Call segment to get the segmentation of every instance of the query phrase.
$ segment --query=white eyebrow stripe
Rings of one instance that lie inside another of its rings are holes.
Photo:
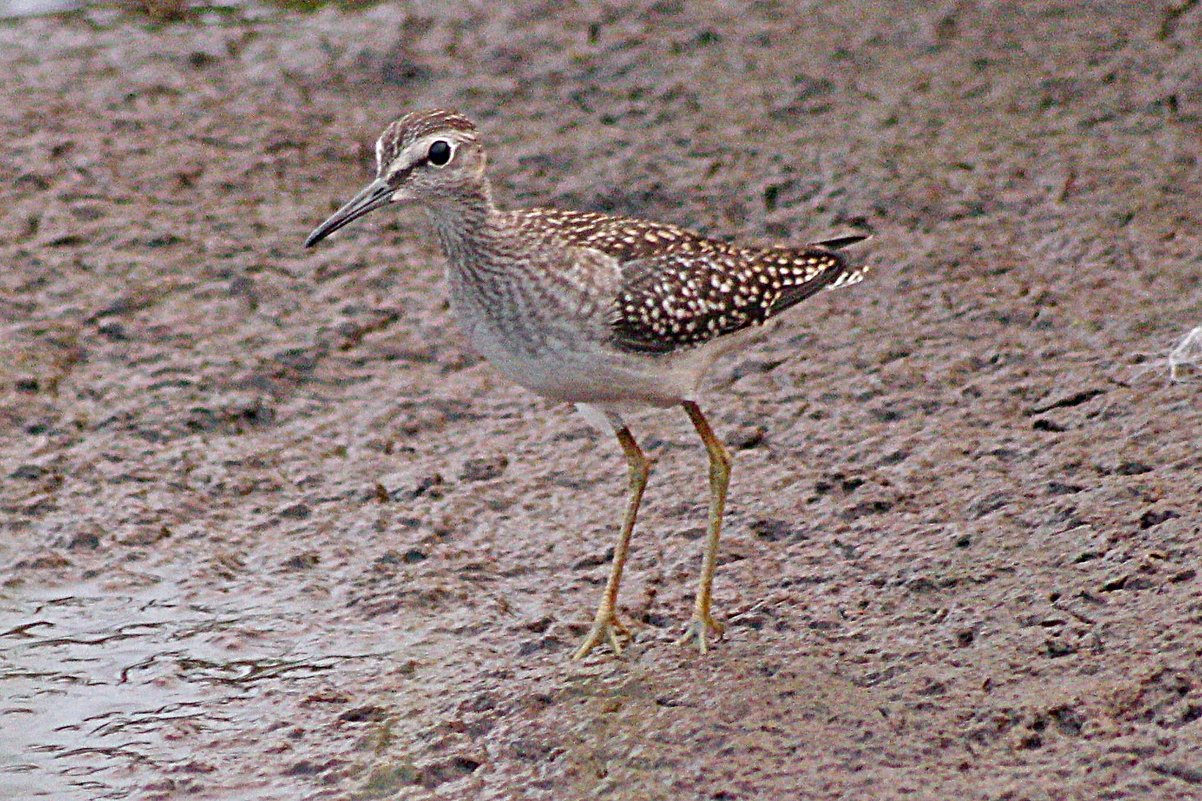
[[[453,160],[463,140],[457,137],[455,132],[433,132],[422,137],[406,147],[389,166],[390,168],[384,178],[391,178],[400,172],[411,168],[420,161],[425,159],[431,144],[436,141],[446,141],[451,148],[451,156],[448,160],[448,164]],[[382,158],[382,149],[377,142],[377,159]]]

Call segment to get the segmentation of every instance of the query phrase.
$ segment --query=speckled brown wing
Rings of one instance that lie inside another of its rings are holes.
[[[861,279],[863,271],[850,269],[845,258],[835,251],[868,238],[859,234],[826,240],[798,249],[778,248],[756,249],[740,247],[704,237],[683,228],[636,218],[615,217],[597,213],[540,208],[523,210],[514,220],[528,237],[545,237],[601,252],[617,260],[621,273],[620,287],[608,319],[613,343],[624,350],[646,353],[666,353],[705,342],[767,321],[770,317],[822,289],[854,283]]]
[[[767,321],[771,317],[823,289],[858,281],[862,273],[851,270],[845,257],[823,242],[797,249],[772,248],[763,250],[722,248],[701,256],[672,253],[633,260],[623,265],[623,287],[615,301],[611,322],[615,344],[627,350],[646,353],[665,353],[701,344]],[[864,238],[848,237],[830,242],[837,247]]]

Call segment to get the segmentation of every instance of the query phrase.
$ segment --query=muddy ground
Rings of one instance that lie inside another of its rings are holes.
[[[1170,382],[1164,354],[1202,319],[1202,8],[1188,3],[659,3],[490,5],[418,2],[306,15],[266,8],[212,8],[170,25],[114,8],[0,25],[0,798],[457,799],[1182,799],[1202,796],[1201,385]],[[758,242],[873,230],[867,283],[814,299],[769,338],[720,364],[702,404],[738,454],[715,598],[729,634],[706,658],[671,645],[688,614],[705,514],[704,454],[682,413],[637,414],[633,425],[657,461],[621,600],[636,639],[621,659],[566,660],[598,600],[624,488],[621,454],[572,412],[509,385],[463,344],[447,307],[441,260],[416,213],[390,208],[310,253],[304,235],[369,176],[373,137],[395,115],[432,104],[459,107],[482,125],[501,203],[559,205],[643,215]]]

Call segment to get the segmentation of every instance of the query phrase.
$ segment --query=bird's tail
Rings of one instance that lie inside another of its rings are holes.
[[[849,235],[820,241],[813,243],[818,246],[833,250],[838,250],[870,239],[872,235]]]
[[[843,272],[823,289],[831,290],[855,284],[863,280],[868,271],[868,265],[858,265]],[[813,243],[813,246],[833,251],[842,249],[870,239],[872,235],[849,235],[824,240]]]

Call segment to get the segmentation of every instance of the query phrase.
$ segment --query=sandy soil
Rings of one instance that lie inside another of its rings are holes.
[[[1202,10],[1189,4],[836,2],[660,3],[475,8],[427,1],[302,16],[271,10],[210,10],[172,26],[113,10],[0,24],[0,731],[0,797],[13,798],[1187,799],[1202,796],[1201,386],[1169,382],[1164,354],[1202,318]],[[645,215],[749,240],[805,240],[861,227],[874,231],[869,282],[812,300],[784,328],[719,367],[703,404],[738,453],[716,597],[730,633],[705,659],[670,644],[687,617],[705,517],[704,455],[682,414],[644,413],[632,422],[658,461],[621,601],[637,637],[624,657],[566,661],[598,598],[623,490],[621,454],[572,413],[505,383],[454,332],[437,253],[412,212],[382,212],[313,253],[299,247],[306,233],[368,177],[373,137],[395,115],[427,105],[456,106],[479,120],[492,150],[496,190],[503,204],[551,204]]]

